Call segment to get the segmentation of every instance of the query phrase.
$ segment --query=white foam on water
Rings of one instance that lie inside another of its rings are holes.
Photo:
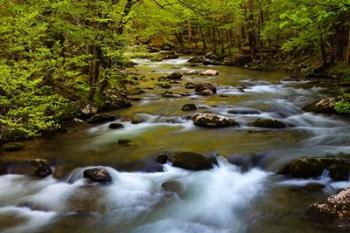
[[[4,233],[30,233],[39,231],[40,229],[46,225],[51,223],[57,215],[55,212],[50,212],[38,211],[32,210],[28,208],[24,208],[9,206],[7,207],[1,207],[0,210],[0,216],[5,215],[15,216],[26,219],[24,223],[16,226],[11,227],[1,232]]]
[[[194,128],[194,123],[190,120],[184,119],[180,117],[167,117],[156,115],[140,114],[145,120],[144,122],[137,124],[133,124],[130,122],[126,122],[116,121],[114,122],[122,123],[124,127],[120,129],[115,130],[107,128],[112,122],[94,127],[88,130],[89,133],[96,136],[95,141],[88,146],[94,146],[118,141],[118,139],[131,139],[140,135],[145,132],[155,130],[161,127],[168,127],[177,129],[178,132],[190,130]]]
[[[34,193],[35,193],[44,188],[56,182],[51,176],[47,177],[48,178],[38,180],[32,179],[23,175],[17,175],[12,174],[0,176],[0,203],[4,205],[5,204],[9,205],[17,202],[20,197]]]
[[[164,173],[154,173],[150,174],[140,173],[124,173],[112,171],[114,184],[106,188],[108,194],[109,206],[113,206],[114,210],[110,220],[110,224],[118,222],[133,222],[135,218],[141,218],[140,215],[150,213],[154,211],[158,213],[157,216],[162,216],[160,221],[157,217],[153,223],[146,222],[137,227],[135,232],[177,232],[182,230],[184,232],[216,232],[231,232],[233,228],[235,233],[245,229],[244,216],[242,212],[249,210],[249,204],[259,195],[263,193],[264,189],[264,183],[270,174],[257,169],[253,169],[246,173],[241,173],[239,168],[220,159],[219,165],[210,170],[195,172],[191,172],[166,165]],[[171,201],[169,205],[157,210],[157,204],[166,197],[164,192],[161,188],[162,182],[173,181],[178,182],[181,188],[184,193]],[[164,230],[164,223],[169,221],[176,222],[182,225],[171,226],[165,231]]]

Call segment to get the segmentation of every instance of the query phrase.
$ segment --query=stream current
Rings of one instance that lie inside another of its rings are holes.
[[[107,124],[72,129],[66,134],[58,135],[51,139],[42,139],[28,142],[24,151],[3,155],[3,159],[16,157],[16,159],[47,158],[57,161],[56,176],[40,179],[14,174],[0,176],[0,232],[5,233],[113,233],[246,233],[279,233],[284,232],[325,233],[333,230],[322,228],[305,217],[305,211],[309,204],[322,199],[342,188],[350,186],[350,182],[333,182],[326,173],[317,179],[287,179],[273,173],[290,160],[303,156],[321,156],[350,152],[350,128],[346,120],[335,116],[317,115],[302,111],[303,106],[326,94],[324,89],[316,83],[283,81],[287,74],[280,72],[251,71],[239,68],[199,66],[190,69],[216,69],[221,75],[210,77],[193,75],[185,76],[181,82],[172,86],[172,92],[187,93],[186,97],[173,99],[160,96],[163,91],[160,87],[147,90],[131,108],[115,112],[120,118],[115,121],[123,124],[124,128],[116,130],[109,129]],[[170,163],[160,166],[153,161],[156,155],[170,151],[189,151],[217,157],[219,162],[212,170],[194,172],[173,167]],[[195,112],[181,112],[182,105],[194,102],[199,108],[198,112],[209,111],[235,119],[241,127],[216,129],[204,129],[195,126],[190,118]],[[191,67],[186,58],[154,62],[145,59],[134,59],[139,64],[133,71],[149,77],[156,77]],[[85,168],[103,165],[112,176],[113,182],[109,185],[90,184],[82,175]],[[187,82],[199,83],[210,82],[218,88],[218,95],[206,97],[196,95],[193,90],[183,88]],[[256,118],[278,119],[289,127],[283,129],[262,129],[249,126]],[[155,84],[151,79],[140,84],[143,89]],[[131,124],[131,116],[143,119],[142,123]],[[130,145],[120,145],[117,140],[130,139]],[[239,165],[231,163],[239,158]],[[164,183],[172,188],[164,189]],[[315,191],[312,187],[323,186]]]

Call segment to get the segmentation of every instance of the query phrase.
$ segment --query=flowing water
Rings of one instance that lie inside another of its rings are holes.
[[[124,125],[124,129],[110,130],[107,124],[95,126],[71,128],[68,133],[49,139],[29,142],[24,151],[2,155],[2,159],[48,158],[57,162],[55,178],[36,179],[21,175],[0,175],[0,232],[12,233],[29,233],[33,232],[54,233],[83,232],[88,233],[127,232],[134,233],[202,233],[223,232],[227,233],[262,232],[268,233],[293,232],[320,233],[333,231],[316,225],[304,216],[308,205],[342,188],[350,186],[350,182],[333,182],[326,173],[321,178],[310,180],[292,180],[276,175],[275,171],[291,159],[303,156],[320,156],[350,152],[350,129],[345,119],[303,112],[301,107],[324,94],[322,87],[301,82],[282,82],[286,74],[279,72],[259,72],[230,67],[206,66],[193,69],[215,69],[221,72],[217,77],[185,76],[182,82],[173,86],[172,91],[180,93],[188,93],[187,97],[171,99],[161,97],[161,88],[152,89],[141,95],[141,101],[135,102],[132,108],[116,112],[121,117],[116,121]],[[193,172],[173,167],[169,164],[159,165],[152,161],[157,154],[171,151],[190,151],[218,157],[218,163],[212,170]],[[204,129],[196,127],[188,117],[194,114],[182,112],[181,107],[187,103],[194,103],[201,108],[197,112],[209,111],[234,118],[241,127],[221,129]],[[190,67],[186,58],[157,62],[153,62],[143,59],[134,60],[139,64],[134,71],[153,77]],[[109,185],[90,184],[82,175],[84,169],[92,166],[104,166],[112,176],[113,182]],[[186,82],[209,82],[218,86],[218,95],[203,98],[183,87]],[[289,126],[285,129],[262,130],[248,125],[257,118],[276,118]],[[131,139],[131,144],[126,146],[117,144],[120,139]],[[143,118],[143,123],[131,124],[130,117]],[[255,110],[249,114],[238,114],[243,110]],[[152,81],[141,84],[145,89]],[[234,115],[228,110],[237,110]]]

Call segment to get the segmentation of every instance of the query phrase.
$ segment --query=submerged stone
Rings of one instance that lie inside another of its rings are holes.
[[[282,128],[286,128],[286,125],[282,122],[278,120],[272,119],[259,119],[255,121],[251,124],[251,125],[255,127],[268,128],[276,128],[274,129]]]
[[[182,107],[182,111],[193,111],[197,110],[197,108],[195,104],[186,104]]]

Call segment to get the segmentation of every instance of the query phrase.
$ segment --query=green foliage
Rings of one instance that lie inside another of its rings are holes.
[[[78,107],[76,103],[98,100],[99,105],[105,92],[109,88],[114,88],[120,84],[117,80],[120,76],[119,68],[123,62],[124,45],[122,32],[127,14],[119,14],[126,11],[128,1],[132,5],[136,4],[138,0],[116,1],[105,0],[91,1],[85,1],[65,0],[61,1],[49,0],[30,0],[26,1],[10,0],[0,0],[0,127],[2,139],[37,136],[44,130],[58,128],[62,118],[72,113]]]
[[[344,101],[339,101],[341,102],[337,102],[335,105],[335,109],[338,113],[345,114],[350,114],[350,102]]]

